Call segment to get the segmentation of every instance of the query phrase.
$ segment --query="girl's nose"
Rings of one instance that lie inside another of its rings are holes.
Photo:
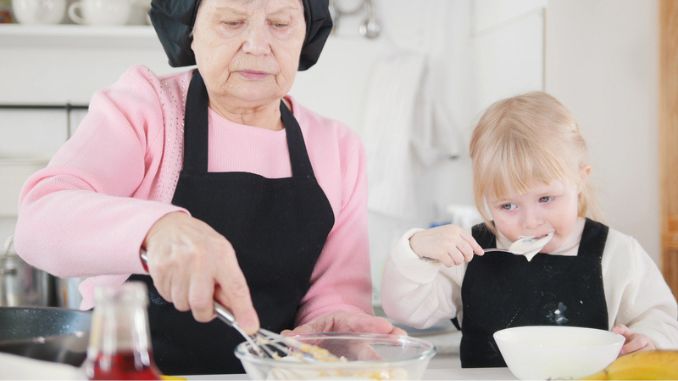
[[[544,221],[543,217],[539,211],[534,209],[528,209],[524,211],[523,220],[523,224],[525,229],[530,230],[536,229],[542,225]]]

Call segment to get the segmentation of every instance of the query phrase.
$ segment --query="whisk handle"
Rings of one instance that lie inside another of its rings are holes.
[[[233,327],[237,327],[235,319],[231,312],[224,306],[215,300],[214,302],[215,310],[217,317],[228,325]],[[148,256],[146,250],[141,250],[140,257],[145,266],[148,264]]]
[[[227,324],[235,328],[236,322],[234,317],[229,310],[218,302],[214,300],[215,311],[218,318]]]

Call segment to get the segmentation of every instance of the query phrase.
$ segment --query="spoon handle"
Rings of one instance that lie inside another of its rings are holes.
[[[487,249],[483,249],[484,253],[493,252],[511,252],[507,249],[493,248],[489,248]]]

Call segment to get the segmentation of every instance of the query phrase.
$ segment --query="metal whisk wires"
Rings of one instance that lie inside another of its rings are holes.
[[[239,326],[231,312],[224,306],[215,300],[214,302],[216,315],[223,322],[237,330],[240,334],[248,343],[252,352],[257,356],[264,358],[279,359],[284,357],[291,356],[305,362],[335,361],[340,359],[333,355],[328,351],[313,345],[302,343],[294,339],[277,334],[262,328],[255,334],[250,336]],[[145,266],[148,262],[148,256],[146,252],[142,250],[140,256]]]

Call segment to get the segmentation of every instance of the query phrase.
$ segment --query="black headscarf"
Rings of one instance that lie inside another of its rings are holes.
[[[191,48],[192,39],[191,34],[195,21],[198,7],[200,0],[152,0],[150,13],[150,18],[169,59],[169,64],[174,67],[189,66],[196,64],[195,55]],[[306,29],[305,40],[300,54],[299,70],[305,70],[314,65],[317,61],[332,28],[332,23],[327,0],[303,0]]]

